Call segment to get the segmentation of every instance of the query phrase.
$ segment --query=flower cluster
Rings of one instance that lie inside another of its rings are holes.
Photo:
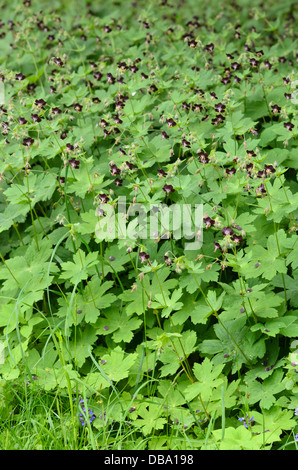
[[[79,408],[81,411],[79,414],[79,419],[82,426],[83,426],[87,425],[88,419],[90,424],[95,420],[96,416],[92,410],[90,408],[86,409],[85,401],[80,396],[78,402]],[[76,399],[73,399],[73,401],[76,401]]]

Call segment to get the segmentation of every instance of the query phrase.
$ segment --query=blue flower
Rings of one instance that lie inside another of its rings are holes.
[[[248,414],[246,414],[246,417],[242,417],[238,418],[239,421],[243,423],[244,427],[248,429],[249,427],[250,429],[250,427],[255,425],[254,417],[249,418]]]
[[[78,404],[81,405],[80,408],[82,412],[79,415],[80,422],[82,426],[85,426],[87,423],[86,419],[88,415],[89,417],[89,423],[91,424],[94,420],[96,417],[96,416],[93,411],[92,411],[89,407],[87,412],[86,409],[84,399],[83,400],[80,396]],[[73,399],[74,402],[77,399]]]
[[[87,421],[85,421],[86,415],[87,413],[85,407],[82,407],[82,409],[83,413],[80,413],[80,421],[83,427],[84,426],[87,424]],[[89,423],[91,424],[94,420],[96,417],[92,410],[89,407],[88,411],[89,417]]]

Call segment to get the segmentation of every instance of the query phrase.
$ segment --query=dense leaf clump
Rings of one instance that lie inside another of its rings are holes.
[[[294,3],[250,0],[219,2],[180,1],[40,2],[27,0],[23,2],[2,2],[0,29],[0,205],[0,287],[0,333],[2,361],[0,365],[0,446],[24,444],[23,437],[16,437],[29,397],[47,396],[47,407],[60,417],[64,445],[78,447],[79,435],[87,448],[112,448],[115,442],[124,449],[295,449],[298,427],[295,412],[298,405],[298,346],[297,139],[297,14]],[[141,215],[146,218],[175,204],[190,208],[202,205],[202,228],[193,238],[201,237],[201,247],[186,247],[192,240],[177,236],[177,218],[164,230],[162,225],[152,233],[138,231]],[[47,440],[54,433],[45,418]],[[123,213],[118,212],[122,200],[127,201]],[[37,411],[44,416],[45,402]]]

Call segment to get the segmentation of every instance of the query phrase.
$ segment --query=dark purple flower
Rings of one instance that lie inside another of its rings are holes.
[[[59,108],[57,107],[53,107],[55,108],[52,108],[52,113],[55,115],[61,114],[62,112],[63,111]]]
[[[276,171],[274,167],[272,166],[274,165],[269,165],[265,164],[264,167],[265,173],[268,175],[272,173],[275,173]]]
[[[32,121],[35,122],[41,122],[41,119],[39,115],[37,114],[31,114]]]
[[[167,255],[164,255],[164,258],[165,262],[168,266],[174,263],[173,262]]]
[[[70,152],[74,150],[74,146],[72,144],[68,143],[66,145],[67,150]]]
[[[258,187],[256,189],[256,193],[261,195],[262,197],[266,195],[266,190],[264,185],[263,183]]]
[[[103,194],[99,194],[98,197],[102,203],[107,203],[110,199],[107,195]]]
[[[100,81],[102,79],[103,75],[100,71],[95,71],[93,75],[96,81]]]
[[[241,67],[242,66],[238,63],[236,62],[232,62],[234,63],[231,63],[231,68],[235,71],[240,69]]]
[[[168,174],[162,169],[158,169],[157,172],[158,176],[160,177],[164,177]]]
[[[215,252],[219,249],[221,252],[222,250],[222,249],[219,243],[218,242],[214,242],[214,248],[215,246],[214,252]]]
[[[127,155],[127,154],[124,149],[123,150],[120,146],[119,150],[122,155]]]
[[[23,73],[18,73],[15,75],[15,79],[19,81],[21,81],[25,79],[26,78],[25,75],[21,74]]]
[[[83,106],[78,103],[76,103],[72,106],[74,106],[75,111],[80,112],[82,111]]]
[[[135,168],[133,164],[128,161],[125,162],[127,166],[130,170],[134,170]]]
[[[190,148],[191,146],[190,142],[184,139],[182,141],[182,146],[185,148]]]
[[[168,195],[173,192],[175,191],[175,190],[172,185],[165,184],[162,189],[168,194],[166,195]]]
[[[119,175],[121,172],[121,170],[114,164],[110,164],[110,171],[112,175]]]
[[[144,263],[148,258],[149,260],[149,255],[145,252],[140,252],[139,255],[141,262]]]
[[[214,50],[214,44],[212,43],[207,44],[204,48],[204,51],[211,52]]]
[[[80,163],[80,161],[75,159],[76,158],[73,158],[69,160],[69,163],[71,167],[75,169],[79,169]]]
[[[284,122],[284,127],[289,131],[293,131],[291,130],[295,127],[294,126],[291,122],[286,122],[285,124]]]
[[[174,127],[178,124],[171,118],[167,119],[166,118],[167,125],[168,123],[168,127]]]
[[[279,114],[281,110],[281,107],[275,104],[276,105],[271,105],[271,107],[273,114]]]
[[[115,79],[112,74],[113,73],[107,73],[107,79],[108,83],[113,84],[115,83]]]
[[[192,48],[195,48],[197,46],[197,42],[195,40],[191,40],[188,42],[188,46]]]
[[[122,186],[123,182],[123,180],[118,178],[115,178],[114,183],[116,186]]]
[[[219,103],[215,105],[215,108],[216,112],[221,113],[225,111],[226,107],[223,103]]]
[[[23,145],[29,147],[32,145],[33,145],[34,141],[34,139],[30,137],[27,137],[23,139]]]
[[[113,118],[116,123],[118,124],[122,124],[123,122],[118,115],[115,115]]]
[[[57,57],[53,57],[55,58],[53,59],[56,65],[63,67],[62,66],[64,65],[62,59]]]
[[[204,152],[199,150],[197,153],[199,157],[201,163],[206,164],[209,162],[209,156],[208,154]]]
[[[204,223],[206,224],[206,228],[213,226],[214,226],[215,222],[215,220],[210,218],[211,217],[206,217],[204,218],[203,219]]]
[[[224,227],[222,230],[223,235],[226,236],[232,236],[234,233],[233,229],[230,227]]]
[[[41,98],[42,99],[36,99],[35,101],[35,105],[41,109],[44,109],[44,106],[47,104],[46,101]]]
[[[254,68],[258,65],[258,61],[254,58],[251,58],[250,61],[251,66]]]
[[[27,120],[23,117],[19,117],[18,120],[21,125],[23,125],[27,123]]]
[[[236,234],[232,235],[232,237],[231,237],[235,244],[237,245],[243,241],[243,239],[241,235],[234,235]]]

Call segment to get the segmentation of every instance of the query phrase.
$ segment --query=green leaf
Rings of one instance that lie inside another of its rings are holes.
[[[85,280],[89,277],[90,273],[94,273],[94,269],[93,267],[99,263],[99,256],[98,252],[91,252],[86,255],[83,250],[79,249],[73,256],[73,262],[69,261],[63,262],[61,266],[63,271],[60,275],[61,279],[67,279],[73,284],[81,280]]]
[[[210,400],[212,396],[213,389],[220,387],[223,383],[223,376],[221,373],[223,369],[224,365],[220,364],[221,365],[214,366],[212,362],[206,357],[201,364],[194,364],[193,371],[195,376],[198,381],[188,386],[185,391],[185,395],[188,400],[191,400],[199,395],[201,395],[203,402]]]

